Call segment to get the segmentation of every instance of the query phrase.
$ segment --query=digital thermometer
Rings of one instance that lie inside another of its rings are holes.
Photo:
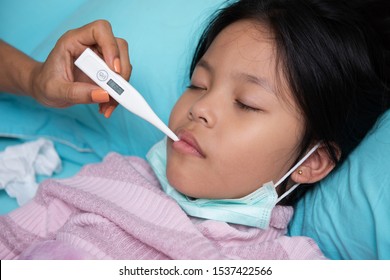
[[[159,129],[174,141],[179,141],[179,139],[161,120],[154,112],[146,101],[139,92],[135,89],[124,79],[118,74],[111,70],[103,60],[95,53],[91,49],[87,48],[75,62],[75,65],[89,77],[99,86],[108,92],[109,95],[128,110],[149,122]]]

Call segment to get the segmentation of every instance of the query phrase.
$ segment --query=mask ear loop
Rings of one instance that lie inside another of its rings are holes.
[[[318,143],[296,164],[275,184],[275,188],[276,188],[289,176],[300,166],[303,162],[317,150],[320,144],[321,143]],[[279,202],[293,191],[300,185],[300,183],[296,183],[287,191],[281,195],[278,199],[276,203],[278,203]]]

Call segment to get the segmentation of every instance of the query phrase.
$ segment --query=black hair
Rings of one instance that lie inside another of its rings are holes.
[[[240,20],[249,20],[267,26],[273,32],[277,48],[278,62],[289,85],[296,103],[300,108],[305,124],[305,133],[300,148],[301,154],[297,160],[306,152],[309,147],[320,141],[325,146],[330,157],[336,165],[342,162],[361,141],[382,113],[389,107],[390,55],[390,6],[386,1],[364,0],[240,0],[233,3],[217,11],[201,36],[193,57],[190,70],[190,77],[197,64],[218,34],[229,25]],[[293,204],[303,194],[302,191],[288,198],[285,204]],[[307,188],[297,188],[302,190]]]

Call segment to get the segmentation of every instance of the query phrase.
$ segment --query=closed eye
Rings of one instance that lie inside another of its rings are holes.
[[[206,90],[206,88],[204,88],[191,84],[188,86],[187,87],[188,89],[197,90]]]
[[[238,100],[236,100],[235,103],[239,108],[245,111],[250,111],[257,112],[261,111],[260,109],[249,106],[243,103]]]

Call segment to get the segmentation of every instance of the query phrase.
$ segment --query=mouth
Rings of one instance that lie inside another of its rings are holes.
[[[180,141],[174,142],[171,146],[176,150],[181,153],[187,154],[203,158],[205,158],[205,156],[196,139],[190,132],[184,130],[180,130],[178,134]]]

